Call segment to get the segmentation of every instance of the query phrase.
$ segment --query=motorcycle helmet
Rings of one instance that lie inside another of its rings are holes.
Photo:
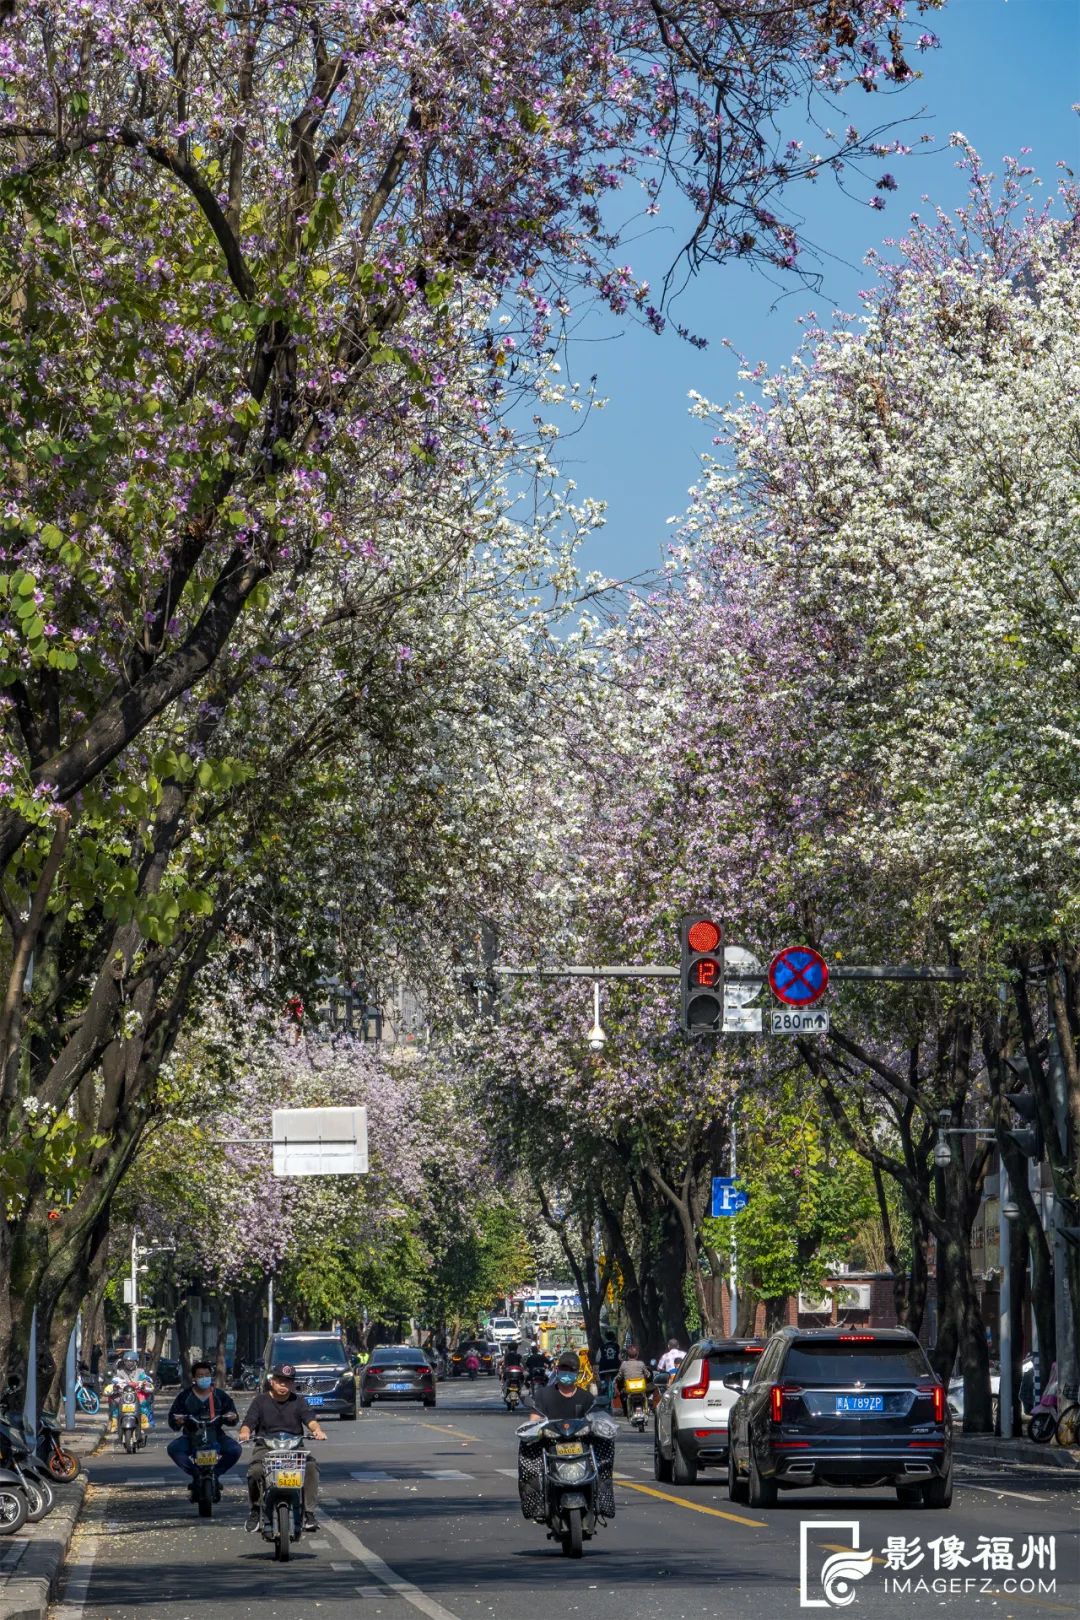
[[[133,1349],[129,1349],[123,1352],[121,1359],[121,1364],[125,1370],[130,1371],[137,1370],[139,1363],[137,1354]]]

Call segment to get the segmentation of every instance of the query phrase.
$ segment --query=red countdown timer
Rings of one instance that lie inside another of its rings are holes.
[[[720,964],[715,958],[706,957],[692,963],[689,976],[691,984],[696,987],[715,987],[720,981]]]

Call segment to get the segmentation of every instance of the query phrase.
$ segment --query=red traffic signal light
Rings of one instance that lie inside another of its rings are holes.
[[[682,1029],[688,1033],[720,1033],[723,1025],[723,954],[721,925],[710,917],[697,914],[682,917],[680,928],[681,961],[680,978],[681,1003],[680,1020]]]
[[[692,952],[715,952],[719,946],[721,941],[721,929],[716,923],[708,919],[700,919],[691,923],[687,932],[687,939]]]

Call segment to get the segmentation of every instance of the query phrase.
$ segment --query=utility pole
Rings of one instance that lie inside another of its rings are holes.
[[[731,1222],[731,1245],[729,1282],[730,1292],[730,1335],[733,1339],[737,1333],[737,1313],[738,1307],[737,1284],[737,1247],[736,1224]],[[729,1173],[734,1183],[737,1171],[736,1130],[736,1105],[737,1099],[733,1099],[731,1108]]]
[[[1011,1438],[1013,1433],[1013,1393],[1011,1274],[1011,1218],[1005,1214],[1010,1201],[1010,1184],[1004,1158],[999,1156],[999,1379],[998,1432],[1002,1438]]]
[[[131,1240],[130,1267],[130,1317],[131,1347],[133,1351],[138,1352],[138,1304],[137,1300],[138,1278],[138,1228],[133,1226]]]

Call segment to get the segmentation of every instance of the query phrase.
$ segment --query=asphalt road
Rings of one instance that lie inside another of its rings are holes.
[[[800,1615],[800,1525],[806,1523],[808,1596],[828,1609],[819,1580],[826,1558],[854,1544],[874,1551],[874,1563],[850,1587],[849,1613],[875,1617],[990,1616],[1000,1619],[1080,1614],[1075,1476],[977,1462],[958,1466],[955,1505],[947,1513],[899,1508],[891,1492],[801,1492],[782,1495],[778,1507],[758,1511],[728,1503],[725,1484],[705,1473],[693,1489],[654,1483],[650,1439],[623,1428],[617,1455],[617,1516],[573,1562],[519,1513],[516,1486],[514,1418],[504,1412],[493,1380],[476,1385],[445,1381],[435,1411],[407,1404],[377,1406],[353,1424],[327,1424],[328,1441],[317,1448],[323,1485],[319,1533],[304,1538],[287,1566],[274,1564],[272,1546],[244,1532],[243,1462],[229,1477],[226,1494],[212,1521],[200,1521],[164,1451],[168,1433],[160,1427],[135,1459],[111,1449],[94,1457],[87,1514],[73,1544],[54,1620],[182,1620],[259,1615],[261,1620],[377,1620],[488,1620],[761,1620]],[[971,1559],[980,1538],[1006,1537],[999,1550],[1029,1567],[997,1572],[976,1562],[935,1571],[930,1541],[958,1537],[960,1556]],[[904,1537],[906,1571],[888,1568],[886,1537]],[[1054,1537],[1055,1570],[1049,1570],[1049,1538]]]

